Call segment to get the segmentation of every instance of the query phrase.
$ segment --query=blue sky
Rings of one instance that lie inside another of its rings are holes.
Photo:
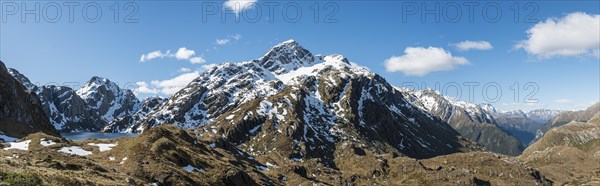
[[[257,1],[244,2],[252,5],[238,8],[240,21],[236,21],[235,8],[227,8],[224,1],[135,1],[131,4],[121,1],[84,1],[75,6],[73,15],[69,13],[69,7],[62,2],[32,1],[23,2],[2,1],[0,12],[0,59],[10,67],[18,69],[36,83],[83,84],[93,76],[102,76],[129,88],[140,85],[148,89],[140,97],[156,94],[163,96],[176,90],[208,66],[225,62],[237,62],[258,58],[272,46],[287,39],[294,39],[315,54],[344,54],[350,61],[369,68],[397,86],[418,84],[422,88],[427,87],[441,90],[445,94],[481,103],[488,102],[503,110],[547,108],[558,109],[581,109],[600,99],[600,64],[597,51],[600,46],[598,39],[600,2],[596,1],[509,2],[441,1],[414,2],[408,1]],[[39,23],[35,19],[35,14],[21,15],[23,9],[33,9],[39,3]],[[162,57],[141,61],[141,56],[159,50]],[[475,84],[474,95],[469,96],[469,84]],[[525,100],[531,92],[537,103]],[[501,97],[496,97],[496,86],[502,89]],[[120,9],[115,23],[115,2]],[[437,3],[440,7],[436,13],[422,14],[435,9]],[[102,16],[95,19],[96,9],[102,10]],[[457,45],[464,41],[473,41],[470,45],[463,43],[462,49]],[[488,85],[487,97],[483,97],[484,85]],[[273,15],[269,15],[269,6],[275,5]],[[260,9],[261,13],[256,22],[252,20]],[[474,5],[472,19],[468,5]],[[539,28],[532,34],[526,33],[533,28]],[[61,12],[61,18],[56,18],[56,12]],[[301,16],[296,15],[299,8]]]

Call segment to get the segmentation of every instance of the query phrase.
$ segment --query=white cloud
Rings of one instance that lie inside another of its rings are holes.
[[[143,82],[138,82],[136,83],[138,87],[135,92],[137,94],[162,94],[170,96],[176,93],[186,86],[195,79],[202,73],[217,65],[215,64],[206,64],[208,65],[203,65],[199,68],[197,70],[193,70],[188,68],[181,68],[177,71],[183,73],[173,78],[165,80],[154,80],[149,83]]]
[[[161,51],[159,50],[155,51],[154,51],[147,53],[149,54],[143,54],[140,59],[140,62],[144,62],[149,61],[154,59],[163,57],[163,55]]]
[[[519,42],[515,47],[520,49],[524,49],[529,54],[542,58],[548,58],[558,56],[592,56],[599,57],[600,43],[600,15],[592,15],[580,12],[576,12],[567,15],[561,18],[550,18],[543,22],[538,23],[527,31],[528,39]]]
[[[201,68],[202,71],[207,71],[211,69],[213,69],[211,68],[218,66],[215,64],[206,64],[208,65],[203,65]]]
[[[188,48],[183,47],[181,48],[179,48],[175,55],[176,58],[182,60],[187,60],[191,58],[191,57],[195,55],[195,51],[191,50],[186,49]]]
[[[170,49],[165,52],[164,53],[159,50],[153,51],[149,53],[145,54],[143,54],[140,58],[140,62],[145,62],[160,58],[174,58],[180,60],[186,60],[193,64],[197,64],[206,62],[204,58],[200,57],[196,57],[196,52],[193,50],[188,49],[184,47],[180,47],[175,54],[171,53]]]
[[[243,11],[244,10],[249,9],[255,6],[257,0],[228,0],[223,4],[225,8],[232,10],[236,15],[237,16],[239,16],[239,13]]]
[[[485,41],[472,41],[466,40],[468,41],[464,41],[454,44],[454,46],[459,50],[463,51],[467,51],[472,49],[477,50],[488,50],[493,49],[493,47],[489,42]]]
[[[204,58],[200,57],[193,57],[188,60],[193,64],[198,64],[206,62],[206,60]]]
[[[560,103],[564,104],[569,103],[573,103],[574,101],[570,99],[559,99],[555,100],[556,103]]]
[[[153,89],[149,87],[149,85],[145,82],[138,82],[135,84],[139,87],[133,91],[137,94],[143,93],[144,94],[157,94],[159,91],[157,89]]]
[[[228,39],[217,39],[216,42],[217,45],[224,45],[230,42],[230,40]]]
[[[449,52],[441,48],[433,47],[424,48],[420,47],[408,47],[404,50],[405,54],[402,56],[393,56],[385,61],[385,67],[388,72],[402,72],[407,75],[412,76],[423,76],[429,73],[437,71],[447,71],[452,70],[455,66],[469,64],[468,60],[463,57],[455,57]]]
[[[239,40],[243,37],[239,34],[236,34],[231,37],[236,40]]]
[[[215,43],[218,45],[225,45],[231,43],[232,40],[238,41],[243,37],[239,34],[234,34],[236,35],[230,35],[226,38],[220,39],[216,39]]]
[[[181,68],[177,71],[183,73],[191,72],[191,69],[187,68]]]
[[[199,75],[199,72],[195,71],[196,72],[191,72],[182,74],[172,79],[164,80],[156,80],[151,82],[151,84],[159,90],[159,92],[167,95],[172,95],[174,94],[189,84],[192,80],[196,79]]]

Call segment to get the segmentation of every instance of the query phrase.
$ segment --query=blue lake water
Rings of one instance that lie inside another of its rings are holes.
[[[139,135],[139,133],[110,133],[90,132],[75,132],[73,133],[61,133],[62,136],[67,139],[76,140],[84,140],[93,138],[102,139],[110,139],[124,137],[131,137]]]

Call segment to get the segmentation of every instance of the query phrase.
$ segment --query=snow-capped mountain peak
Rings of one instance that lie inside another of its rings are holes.
[[[308,65],[320,61],[312,53],[301,46],[294,40],[289,40],[276,45],[266,52],[264,56],[258,59],[258,63],[263,67],[267,69],[275,74],[282,74]]]
[[[86,99],[93,95],[99,88],[103,86],[108,90],[115,96],[121,91],[116,83],[112,82],[106,78],[98,77],[99,76],[94,76],[81,88],[77,91],[77,93],[81,98]]]
[[[117,84],[105,78],[95,76],[88,81],[84,86],[77,91],[77,93],[86,103],[89,107],[97,111],[97,113],[103,121],[108,122],[121,117],[132,114],[140,108],[140,101],[135,96],[131,90],[121,90]]]

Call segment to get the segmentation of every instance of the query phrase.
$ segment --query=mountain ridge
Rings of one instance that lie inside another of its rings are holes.
[[[43,132],[48,134],[57,136],[59,135],[50,123],[41,106],[41,101],[33,92],[29,90],[16,79],[12,77],[11,73],[9,72],[4,63],[0,60],[0,137],[2,137],[2,141],[7,140],[11,137],[15,138],[19,138],[35,132]]]
[[[10,74],[31,91],[39,96],[45,112],[56,129],[61,132],[94,132],[99,131],[107,124],[118,118],[124,117],[132,114],[139,109],[140,104],[131,90],[121,90],[118,85],[105,78],[94,76],[80,89],[76,90],[66,86],[50,85],[37,86],[31,83],[27,77],[15,69],[9,69]]]

